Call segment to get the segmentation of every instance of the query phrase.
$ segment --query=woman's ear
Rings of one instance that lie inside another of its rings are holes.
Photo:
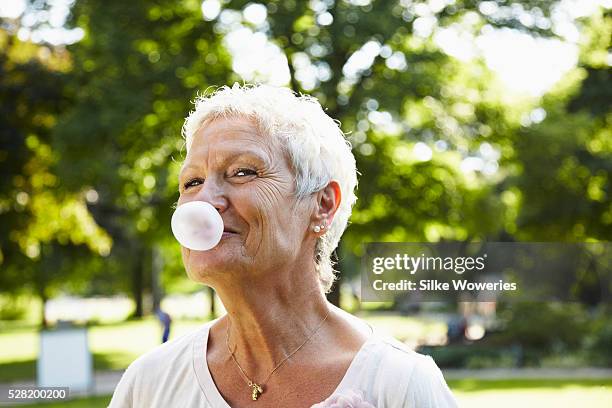
[[[338,182],[334,180],[329,182],[327,186],[317,193],[317,205],[312,222],[313,222],[312,229],[315,233],[324,232],[331,224],[342,199],[340,186]]]

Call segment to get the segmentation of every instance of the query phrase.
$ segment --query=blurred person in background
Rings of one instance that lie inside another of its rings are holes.
[[[456,403],[439,369],[431,358],[414,352],[398,341],[379,333],[366,323],[328,302],[325,296],[335,280],[331,256],[347,225],[356,196],[357,174],[355,160],[350,147],[337,123],[325,113],[315,98],[297,95],[287,88],[235,84],[200,98],[183,126],[187,153],[179,178],[179,205],[196,200],[208,202],[217,209],[224,222],[224,233],[218,245],[209,251],[195,251],[182,247],[182,257],[189,279],[214,288],[227,310],[226,314],[202,326],[199,330],[166,343],[134,361],[125,372],[113,395],[110,407],[322,407],[326,406],[377,407],[455,407]]]
[[[161,324],[163,329],[162,338],[162,343],[164,343],[168,340],[170,332],[171,323],[172,321],[170,315],[162,310],[160,307],[155,310],[155,314]]]

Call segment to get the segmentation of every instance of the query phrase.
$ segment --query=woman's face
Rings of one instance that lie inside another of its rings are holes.
[[[208,251],[195,251],[182,247],[182,257],[188,274],[192,280],[204,283],[210,283],[223,273],[240,273],[245,271],[262,275],[276,271],[309,253],[311,257],[314,250],[315,237],[309,237],[310,216],[315,200],[297,200],[294,193],[295,187],[294,175],[284,153],[278,143],[270,137],[259,134],[254,123],[247,118],[238,117],[225,119],[221,118],[206,123],[196,132],[179,177],[180,204],[196,200],[209,202],[218,210],[223,220],[225,228],[221,241],[216,247]]]

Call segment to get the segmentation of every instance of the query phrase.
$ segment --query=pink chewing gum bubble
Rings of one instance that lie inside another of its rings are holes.
[[[176,209],[172,217],[171,224],[173,234],[179,243],[183,246],[192,250],[205,251],[214,248],[219,242],[222,236],[224,228],[222,219],[217,210],[211,204],[201,201],[192,201],[181,205]]]

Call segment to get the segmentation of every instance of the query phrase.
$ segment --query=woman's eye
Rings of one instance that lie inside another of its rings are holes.
[[[250,175],[255,175],[258,173],[254,170],[250,169],[240,168],[235,171],[234,176],[242,177]]]
[[[191,180],[190,180],[184,184],[184,188],[187,189],[198,184],[193,184],[196,183],[201,183],[204,181],[200,179],[193,179]]]

